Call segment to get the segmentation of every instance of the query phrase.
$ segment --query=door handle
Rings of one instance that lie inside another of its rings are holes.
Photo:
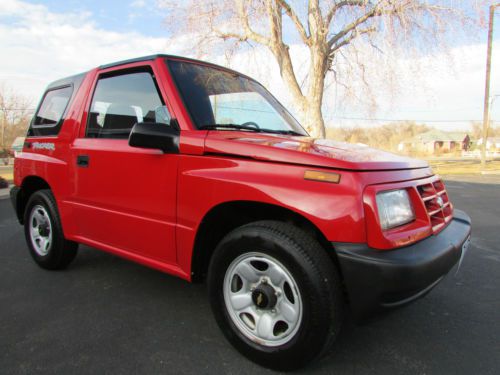
[[[84,168],[89,166],[89,156],[87,155],[78,155],[77,158],[77,162],[76,162],[78,167],[84,167]]]

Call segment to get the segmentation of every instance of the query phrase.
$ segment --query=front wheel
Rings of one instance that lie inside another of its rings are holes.
[[[340,329],[343,309],[343,300],[338,273],[333,263],[319,243],[300,229],[285,223],[270,221],[262,221],[249,224],[236,229],[227,235],[218,246],[211,260],[208,279],[210,299],[215,318],[228,340],[244,355],[263,366],[278,370],[291,370],[301,367],[326,352]]]

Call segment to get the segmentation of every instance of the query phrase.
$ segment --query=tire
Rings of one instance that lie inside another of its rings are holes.
[[[229,233],[218,245],[211,259],[208,276],[209,298],[215,318],[225,336],[237,350],[256,363],[275,370],[287,371],[299,368],[325,354],[333,343],[341,327],[344,307],[344,300],[338,271],[322,246],[313,238],[297,227],[286,223],[271,221],[259,221],[238,228]]]
[[[57,270],[66,268],[73,260],[77,254],[78,243],[66,240],[64,236],[58,211],[54,196],[50,190],[39,190],[34,193],[28,201],[24,214],[24,227],[25,235],[31,256],[40,267],[51,270]]]

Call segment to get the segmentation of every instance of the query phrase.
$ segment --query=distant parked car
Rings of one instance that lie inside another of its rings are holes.
[[[13,157],[17,157],[22,150],[24,145],[25,139],[25,137],[17,137],[12,144],[11,149],[11,154]]]
[[[0,177],[0,189],[8,188],[9,186],[8,182],[2,177]]]

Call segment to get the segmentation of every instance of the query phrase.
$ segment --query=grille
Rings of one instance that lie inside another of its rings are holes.
[[[425,205],[429,217],[433,232],[436,233],[443,229],[452,218],[453,211],[453,207],[449,199],[447,192],[443,183],[440,179],[429,183],[424,184],[417,187],[419,193]]]

